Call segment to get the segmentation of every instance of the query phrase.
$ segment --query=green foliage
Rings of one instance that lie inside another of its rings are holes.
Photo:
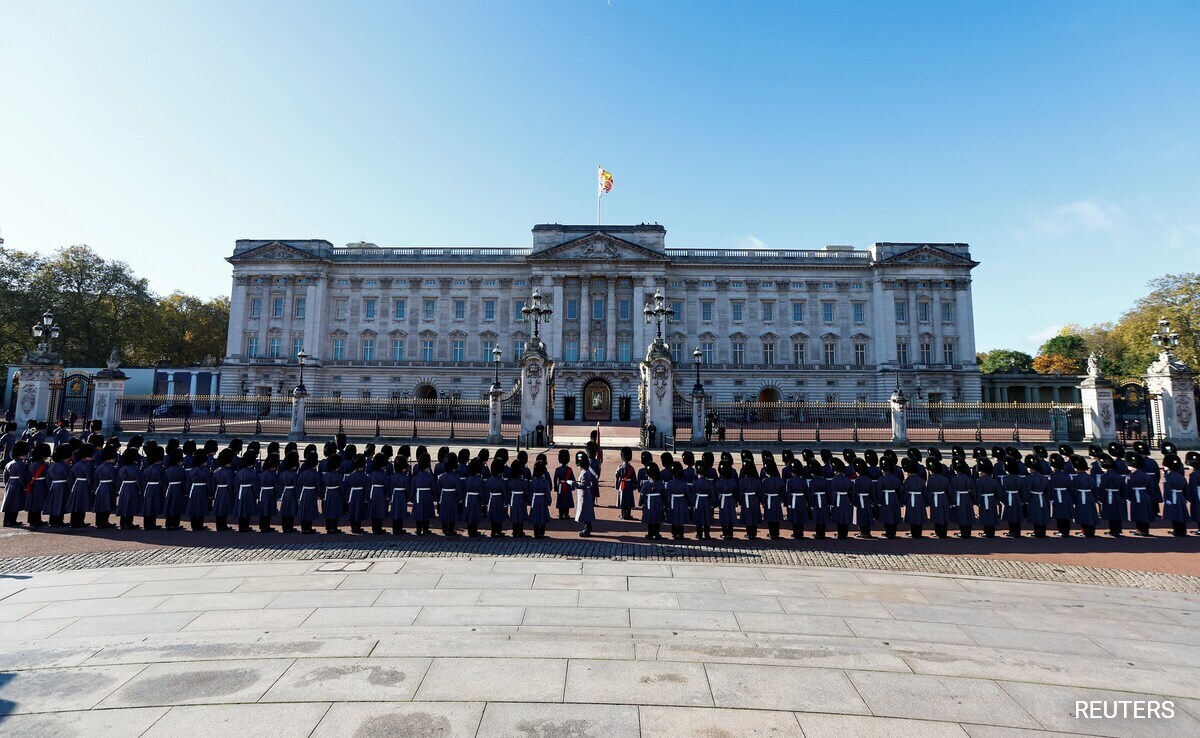
[[[63,331],[53,346],[68,366],[103,366],[113,347],[117,348],[125,366],[150,365],[164,360],[176,365],[198,364],[207,355],[220,359],[224,354],[229,308],[228,297],[205,300],[177,292],[162,298],[152,293],[145,279],[137,276],[126,262],[105,259],[85,244],[65,247],[48,257],[0,248],[0,365],[18,362],[36,343],[29,330],[45,309],[51,309]]]
[[[979,364],[981,373],[988,374],[1001,372],[1026,373],[1032,371],[1033,357],[1026,353],[1013,350],[1000,349],[989,352],[979,354]]]

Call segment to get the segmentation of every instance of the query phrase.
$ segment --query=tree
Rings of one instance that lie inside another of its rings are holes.
[[[158,298],[145,323],[146,334],[129,358],[130,363],[149,365],[165,362],[178,366],[200,365],[207,359],[219,359],[224,355],[229,317],[229,298],[223,296],[206,300],[177,291],[165,297]]]
[[[61,248],[53,257],[42,263],[30,282],[30,290],[36,303],[52,307],[57,322],[62,328],[62,335],[55,347],[68,366],[102,366],[113,348],[118,348],[123,356],[133,355],[144,336],[144,329],[155,302],[145,279],[136,276],[126,262],[106,260],[85,244]]]
[[[0,365],[10,364],[21,360],[26,352],[34,346],[35,340],[31,334],[31,327],[40,317],[45,308],[37,305],[29,289],[30,276],[40,270],[41,260],[38,256],[0,247]]]
[[[999,349],[980,355],[980,373],[989,374],[1001,372],[1022,373],[1029,373],[1032,369],[1033,357],[1026,353],[1013,350]]]
[[[1089,352],[1083,337],[1064,328],[1060,333],[1047,341],[1039,349],[1039,356],[1057,356],[1072,360],[1079,364],[1085,361]]]
[[[1035,356],[1032,362],[1032,369],[1040,374],[1076,375],[1080,373],[1080,364],[1073,359],[1057,354]]]

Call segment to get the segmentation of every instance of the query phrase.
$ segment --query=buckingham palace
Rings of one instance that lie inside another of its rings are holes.
[[[384,247],[362,242],[338,247],[325,240],[238,240],[231,258],[233,281],[227,350],[221,377],[222,394],[286,395],[298,379],[298,352],[306,352],[305,382],[314,394],[359,398],[482,398],[494,379],[493,349],[501,349],[500,376],[506,387],[517,380],[516,365],[533,330],[523,311],[536,289],[551,311],[539,334],[556,366],[555,418],[562,420],[636,420],[640,362],[657,329],[643,320],[643,308],[659,291],[674,313],[662,330],[677,367],[674,383],[685,390],[694,385],[693,351],[700,350],[702,382],[714,400],[882,402],[899,382],[907,394],[931,401],[980,401],[982,391],[975,356],[969,246],[961,243],[875,243],[865,249],[843,246],[802,249],[668,248],[665,228],[656,224],[610,226],[534,225],[531,247]]]

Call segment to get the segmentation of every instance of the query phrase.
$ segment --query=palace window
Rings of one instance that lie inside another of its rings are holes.
[[[466,286],[467,283],[466,280],[461,280],[457,279],[453,281],[454,286]]]
[[[836,363],[836,355],[837,343],[830,341],[826,341],[823,345],[824,364],[828,365],[832,365]]]
[[[897,363],[903,365],[908,365],[909,363],[908,341],[897,341],[896,347]]]
[[[333,343],[333,357],[335,361],[345,360],[346,342],[344,338],[336,338]]]
[[[250,318],[257,318],[261,316],[262,306],[262,297],[253,297],[250,301]]]
[[[904,323],[908,321],[907,302],[898,300],[894,304],[896,322],[900,323]]]
[[[483,281],[484,287],[493,287],[497,286],[497,280],[491,279]]]
[[[465,320],[466,314],[466,301],[462,299],[457,299],[453,301],[454,317],[455,320]]]
[[[364,319],[369,320],[373,320],[376,318],[377,300],[374,298],[366,298],[363,303],[364,311]]]
[[[861,342],[856,342],[854,345],[854,361],[855,365],[861,367],[866,365],[866,351],[867,347],[865,343]]]
[[[426,362],[430,362],[434,361],[434,340],[422,340],[422,360]]]
[[[792,344],[793,364],[799,366],[805,364],[805,359],[806,341],[796,340]]]
[[[672,289],[681,289],[685,286],[682,281],[671,281],[670,285]]]
[[[296,358],[303,348],[303,337],[295,337],[292,339],[291,358]]]
[[[482,348],[482,360],[488,362],[494,361],[492,354],[492,352],[495,347],[495,342],[491,340],[483,340],[481,344]]]
[[[437,279],[425,279],[424,282],[424,286],[437,286]]]
[[[484,300],[483,306],[484,308],[484,320],[492,321],[496,319],[496,301],[493,299]]]
[[[701,281],[700,286],[701,288],[710,289],[714,287],[714,281]]]
[[[762,353],[763,363],[769,365],[775,364],[776,344],[774,341],[768,341],[763,343],[762,348]]]
[[[803,323],[805,319],[805,302],[801,301],[794,301],[792,304],[792,319],[794,323]]]
[[[620,339],[618,342],[618,362],[627,363],[632,360],[632,354],[631,341],[628,339]]]
[[[273,336],[269,340],[269,357],[272,359],[277,359],[281,358],[282,344],[282,338]]]
[[[513,315],[513,320],[516,322],[527,322],[526,316],[522,311],[526,305],[525,300],[521,299],[522,300],[514,300]]]
[[[955,344],[952,342],[943,342],[943,363],[948,364],[955,364]]]
[[[826,301],[821,303],[822,311],[822,321],[827,324],[830,324],[834,322],[834,311],[835,303],[828,301]]]
[[[566,319],[572,321],[578,320],[579,315],[578,304],[578,300],[571,299],[566,301]]]
[[[375,287],[379,286],[379,281],[375,279],[366,280],[365,285],[369,287]]]
[[[943,323],[954,323],[954,302],[941,302],[941,309],[942,317],[941,319]]]
[[[706,365],[710,365],[714,363],[715,353],[715,343],[710,341],[701,343],[702,362]]]
[[[258,338],[254,336],[247,337],[246,346],[246,356],[249,358],[256,358],[258,354]]]
[[[857,302],[852,304],[853,312],[853,322],[860,324],[865,322],[865,303]]]
[[[734,342],[732,345],[732,363],[735,365],[740,365],[744,364],[745,354],[745,342]]]
[[[920,342],[920,363],[927,365],[933,363],[933,346],[931,342],[925,341]]]
[[[568,339],[564,345],[564,361],[570,363],[578,362],[579,358],[579,343],[578,339]]]
[[[683,360],[683,342],[674,342],[670,344],[670,348],[672,359],[678,366]]]
[[[598,362],[603,362],[607,360],[606,344],[599,341],[592,347],[592,360]]]
[[[631,318],[631,301],[629,300],[623,299],[618,301],[619,313],[619,320],[624,321],[629,321]]]
[[[930,322],[930,303],[926,301],[920,301],[917,303],[918,309],[918,322]]]
[[[305,318],[306,310],[306,297],[297,297],[294,301],[294,309],[293,314],[295,318],[301,319]]]
[[[454,339],[452,342],[452,361],[457,362],[461,362],[465,360],[465,342],[461,339]]]
[[[361,341],[361,348],[362,360],[367,362],[375,360],[375,339],[371,338],[363,338]]]
[[[284,314],[284,297],[272,297],[272,318],[282,318]]]
[[[592,300],[591,304],[592,306],[592,320],[603,320],[605,317],[605,299],[597,298]]]
[[[435,319],[436,315],[436,311],[437,299],[427,298],[423,300],[423,314],[424,320],[431,321]]]
[[[701,314],[701,320],[704,322],[712,322],[713,318],[713,313],[714,303],[710,300],[700,302]]]
[[[524,340],[513,340],[512,353],[516,362],[521,361],[525,352],[526,344]]]
[[[404,361],[406,357],[405,354],[405,340],[401,339],[393,339],[391,344],[392,350],[391,356],[393,361]]]
[[[741,322],[743,319],[743,313],[744,303],[740,302],[731,302],[732,322]]]
[[[775,303],[772,301],[765,301],[761,303],[762,319],[765,322],[774,322],[774,311]]]
[[[393,318],[396,320],[404,320],[406,317],[406,298],[398,298],[394,300],[393,307]]]
[[[338,299],[334,301],[334,316],[335,320],[346,320],[348,313],[348,300],[344,299]]]

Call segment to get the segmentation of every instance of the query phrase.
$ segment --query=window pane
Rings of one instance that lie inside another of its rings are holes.
[[[713,303],[710,301],[701,302],[701,315],[702,321],[709,322],[713,321]]]
[[[619,300],[619,319],[623,321],[631,320],[631,302],[628,300]]]
[[[742,320],[743,303],[739,302],[734,302],[732,305],[732,320],[735,322],[741,322]]]
[[[918,302],[918,318],[920,322],[928,322],[930,319],[929,311],[930,303],[921,301],[923,302]]]
[[[403,320],[406,316],[406,299],[402,298],[394,300],[394,318],[397,320]]]
[[[426,299],[423,301],[424,317],[425,320],[434,320],[436,313],[436,299]]]
[[[578,320],[578,300],[568,300],[566,306],[567,307],[566,314],[567,312],[566,318],[569,320]]]
[[[403,361],[405,358],[405,344],[404,340],[392,340],[392,361]]]
[[[902,301],[895,301],[895,318],[897,322],[907,322],[907,303]]]
[[[954,304],[951,302],[941,302],[942,316],[942,321],[946,323],[950,323],[954,322]]]
[[[295,299],[294,314],[296,318],[304,318],[306,311],[306,298],[300,297]]]
[[[623,339],[618,342],[618,360],[621,362],[630,362],[632,358],[631,340]]]
[[[422,361],[430,362],[434,360],[434,342],[431,340],[426,340],[422,342]]]
[[[374,319],[376,316],[376,309],[377,301],[374,299],[366,299],[364,302],[364,309],[365,319]]]
[[[454,300],[454,318],[457,320],[465,320],[466,304],[465,300]]]
[[[484,300],[484,320],[495,320],[495,314],[496,300]]]
[[[601,299],[592,299],[592,316],[593,320],[602,320],[605,316],[605,300]]]
[[[714,361],[714,342],[704,342],[701,346],[703,363],[710,366]]]
[[[362,359],[365,361],[374,361],[374,349],[375,343],[374,339],[362,339]]]
[[[792,315],[793,322],[800,323],[804,322],[804,314],[805,302],[792,302]]]
[[[774,321],[774,302],[762,302],[762,320],[766,322],[770,322]]]
[[[822,320],[826,323],[832,323],[834,319],[834,303],[830,302],[824,302],[822,305]]]
[[[865,307],[863,303],[854,303],[853,308],[853,319],[855,323],[862,323],[865,319]]]

